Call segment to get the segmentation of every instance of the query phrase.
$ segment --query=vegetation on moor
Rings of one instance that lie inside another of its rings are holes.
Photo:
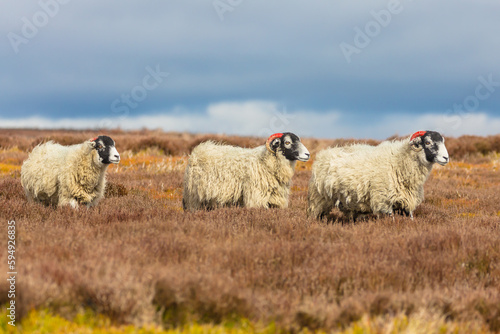
[[[26,202],[20,182],[20,168],[29,151],[40,142],[52,139],[63,144],[80,143],[99,134],[87,131],[0,130],[0,229],[6,233],[0,239],[0,260],[4,269],[7,262],[7,221],[16,220],[17,262],[16,321],[31,329],[34,316],[43,319],[47,312],[58,318],[72,321],[88,311],[116,326],[182,328],[189,324],[218,324],[239,323],[241,327],[262,326],[263,332],[313,330],[381,333],[404,332],[441,333],[500,332],[500,136],[445,138],[451,161],[446,167],[436,166],[425,186],[426,201],[416,210],[414,221],[402,216],[371,218],[353,223],[341,218],[335,221],[316,221],[306,217],[307,188],[315,152],[332,145],[342,145],[355,140],[332,140],[302,139],[312,154],[311,162],[296,164],[289,209],[250,209],[234,208],[188,213],[182,211],[182,182],[188,154],[201,141],[211,138],[240,146],[253,147],[264,143],[264,138],[199,135],[150,131],[125,132],[116,130],[109,132],[122,156],[121,164],[108,168],[108,186],[105,199],[96,208],[54,208]],[[8,281],[2,280],[0,284],[0,304],[7,304]],[[3,318],[0,331],[8,327]]]

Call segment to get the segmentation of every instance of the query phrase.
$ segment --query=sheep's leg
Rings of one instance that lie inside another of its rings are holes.
[[[187,198],[185,195],[183,198],[183,207],[184,211],[193,211],[199,209],[200,209],[198,202],[196,202],[191,198]]]
[[[61,185],[59,191],[59,206],[70,205],[73,207],[78,204],[87,205],[93,201],[95,196],[93,196],[86,192],[86,191],[79,182],[77,176],[71,174],[62,179],[60,183]]]
[[[319,198],[312,198],[314,199],[309,198],[308,203],[307,211],[307,215],[308,217],[312,217],[316,219],[321,220],[326,216],[327,216],[333,207],[330,204],[326,199],[321,198],[317,197]]]
[[[313,217],[317,219],[321,219],[329,214],[330,212],[333,208],[334,207],[333,202],[330,201],[325,199],[321,199],[314,202],[310,202],[308,208],[308,215]]]
[[[243,185],[242,191],[235,191],[233,195],[234,197],[234,204],[242,203],[244,207],[251,208],[284,208],[288,207],[288,199],[289,191],[269,188],[267,185],[261,184],[257,186],[251,184],[247,182]]]
[[[409,217],[412,221],[414,217],[413,216],[413,211],[407,210],[405,210],[403,211],[406,217]]]
[[[87,203],[87,207],[89,208],[97,205],[99,201],[104,197],[99,195],[101,194],[99,193],[98,192],[98,196],[95,197],[91,202]]]
[[[265,197],[260,194],[260,191],[249,187],[244,191],[243,202],[245,207],[250,208],[258,208],[262,207],[267,208],[269,207],[269,200],[271,196],[269,195]]]
[[[34,197],[32,195],[31,191],[26,188],[28,187],[25,187],[24,190],[25,195],[27,199],[27,200],[32,202],[34,201]]]
[[[411,217],[409,218],[413,220],[413,211],[412,211],[408,209],[402,209],[404,208],[400,209],[399,208],[399,212],[400,214],[405,216],[406,217]]]
[[[366,219],[370,217],[370,213],[356,213],[356,220],[362,219]]]
[[[95,198],[84,191],[78,191],[78,193],[73,196],[77,199],[79,200],[77,201],[81,204],[87,205],[87,206],[91,205]]]
[[[382,214],[392,216],[394,215],[393,209],[392,205],[389,204],[384,202],[374,202],[378,204],[374,206],[372,202],[372,204],[371,206],[372,212],[379,214]]]
[[[106,180],[105,178],[100,182],[99,182],[94,192],[95,196],[87,205],[87,207],[92,207],[97,205],[104,197],[106,185]]]
[[[309,186],[308,199],[308,204],[307,215],[313,217],[317,219],[321,219],[327,215],[333,208],[335,204],[335,200],[333,199],[324,198],[318,191],[315,185],[311,183]]]
[[[61,186],[59,190],[57,204],[60,207],[68,205],[72,207],[72,208],[76,208],[78,207],[78,203],[75,198],[72,194],[70,190],[69,191],[68,186]]]
[[[195,190],[200,190],[198,189],[194,189],[185,187],[184,189],[183,196],[183,202],[184,210],[187,211],[194,211],[202,209],[207,209],[206,206],[204,198],[203,199],[204,194]]]
[[[268,207],[271,208],[287,208],[288,206],[288,193],[284,194],[280,192],[276,192],[269,195],[267,199],[263,199],[268,203]]]
[[[358,217],[358,213],[353,211],[352,210],[349,214],[349,217],[353,219],[351,220],[355,223],[357,221]]]

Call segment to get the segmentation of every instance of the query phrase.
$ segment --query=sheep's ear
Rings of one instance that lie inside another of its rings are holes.
[[[422,140],[422,136],[425,135],[426,132],[424,131],[420,131],[416,133],[412,135],[412,136],[409,143],[412,149],[417,152],[422,150],[423,149]]]
[[[97,144],[96,143],[96,139],[97,141],[98,137],[94,137],[96,138],[93,138],[89,140],[91,145],[91,146],[95,148]]]
[[[272,151],[276,151],[281,144],[281,138],[278,138],[274,139],[271,143],[271,148],[274,150]]]
[[[271,135],[266,142],[266,146],[269,151],[273,153],[275,153],[278,147],[280,146],[281,142],[281,137],[284,135],[281,133],[277,133],[272,135]]]
[[[423,148],[422,146],[417,143],[415,143],[411,144],[412,151],[413,150],[417,152],[421,151]]]

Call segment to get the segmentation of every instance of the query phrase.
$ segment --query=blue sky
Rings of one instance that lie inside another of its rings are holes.
[[[169,131],[203,132],[266,136],[272,132],[292,131],[301,136],[329,138],[349,137],[382,139],[395,134],[405,135],[423,129],[439,130],[449,137],[467,134],[487,135],[500,133],[500,19],[500,2],[493,0],[460,1],[400,0],[360,2],[348,1],[223,0],[163,1],[27,0],[23,1],[5,0],[0,7],[0,127],[91,128],[104,132],[106,128],[136,129],[144,127]]]

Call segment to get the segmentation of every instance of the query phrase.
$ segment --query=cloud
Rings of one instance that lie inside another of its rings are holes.
[[[466,135],[474,135],[483,136],[500,134],[500,118],[483,112],[460,115],[456,114],[428,113],[417,116],[408,114],[404,115],[393,114],[384,116],[382,120],[370,126],[364,126],[366,133],[365,138],[383,138],[393,134],[406,135],[422,130],[432,130],[437,131],[446,136],[455,137]]]
[[[491,0],[463,1],[444,0],[439,2],[401,0],[402,11],[393,17],[348,64],[339,47],[340,43],[355,43],[357,28],[363,30],[376,20],[373,14],[386,10],[389,2],[384,0],[366,2],[332,1],[228,1],[237,6],[220,21],[212,1],[157,1],[149,7],[133,0],[85,1],[67,1],[26,44],[19,45],[19,53],[15,53],[7,37],[10,32],[23,36],[23,26],[41,11],[40,1],[4,1],[0,18],[0,56],[4,65],[0,79],[0,114],[7,118],[38,115],[54,118],[69,112],[78,117],[98,117],[103,110],[108,110],[114,99],[128,92],[143,79],[146,67],[158,64],[172,75],[134,112],[151,115],[154,110],[172,110],[178,105],[190,110],[226,99],[237,100],[263,99],[277,101],[297,109],[340,110],[362,116],[371,113],[395,113],[400,110],[418,113],[427,110],[443,110],[473,91],[478,77],[493,73],[495,80],[500,74],[500,67],[497,59],[500,49],[496,32],[500,27],[496,14],[500,3]],[[496,94],[480,107],[490,111],[500,110],[500,94]]]
[[[414,128],[417,126],[421,129],[433,129],[449,136],[472,135],[493,135],[500,134],[500,117],[491,116],[484,112],[480,112],[478,113],[471,113],[462,115],[432,114],[424,115],[417,118]]]
[[[357,122],[350,120],[347,113],[339,111],[289,110],[272,101],[249,100],[221,102],[208,105],[202,112],[182,109],[178,108],[170,111],[146,115],[109,117],[101,118],[66,118],[52,119],[38,116],[13,119],[0,119],[0,128],[81,129],[94,129],[102,131],[107,128],[120,128],[126,130],[146,128],[170,131],[201,133],[219,133],[265,137],[273,133],[289,131],[304,137],[331,138],[366,138],[383,139],[395,134],[407,135],[420,130],[436,130],[447,136],[474,135],[492,135],[500,133],[500,118],[483,112],[459,115],[449,115],[437,113],[429,113],[418,116],[407,114],[396,114],[386,115],[374,120]]]

